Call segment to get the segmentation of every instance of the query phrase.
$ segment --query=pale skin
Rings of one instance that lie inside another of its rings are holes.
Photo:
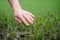
[[[10,4],[13,11],[15,20],[16,20],[21,23],[22,22],[27,26],[29,26],[29,24],[33,24],[34,20],[34,15],[32,13],[22,9],[20,5],[19,0],[8,0]]]

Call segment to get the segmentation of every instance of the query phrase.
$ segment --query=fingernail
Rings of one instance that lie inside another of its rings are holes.
[[[32,22],[31,22],[32,24],[34,23]]]
[[[26,24],[26,26],[29,26],[29,24]]]
[[[34,14],[33,17],[35,17]]]

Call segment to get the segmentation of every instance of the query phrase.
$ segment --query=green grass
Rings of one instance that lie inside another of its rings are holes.
[[[17,31],[22,30],[22,32],[25,32],[24,37],[25,35],[24,39],[25,37],[25,40],[27,40],[28,36],[26,33],[27,32],[28,32],[28,29],[30,33],[31,32],[30,36],[29,34],[29,39],[31,40],[35,39],[33,40],[44,40],[46,36],[44,36],[48,34],[48,38],[49,36],[48,40],[52,40],[53,37],[55,39],[53,40],[57,40],[58,35],[57,37],[57,35],[60,33],[58,31],[60,27],[60,15],[59,17],[60,13],[60,9],[59,0],[19,0],[19,1],[21,5],[24,10],[29,10],[27,11],[33,12],[31,13],[35,15],[35,19],[34,24],[29,26],[29,27],[24,26],[21,22],[21,24],[18,24],[13,18],[13,13],[9,4],[7,0],[1,0],[0,3],[0,30],[4,31],[5,33],[6,31],[6,38],[5,36],[6,40],[7,40],[7,39],[9,35],[9,33],[12,37],[13,38],[16,40],[17,40],[17,39],[16,35]],[[20,28],[19,30],[17,29]],[[18,34],[17,36],[19,36]]]

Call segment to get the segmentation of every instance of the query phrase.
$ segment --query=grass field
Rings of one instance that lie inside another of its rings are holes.
[[[34,24],[29,26],[29,27],[26,27],[22,23],[21,24],[19,24],[17,22],[15,23],[15,21],[14,22],[13,15],[12,16],[13,12],[12,12],[11,8],[7,0],[2,0],[0,1],[0,19],[2,19],[2,20],[0,20],[0,26],[1,26],[0,30],[3,30],[4,32],[6,32],[7,37],[4,38],[4,40],[6,39],[6,40],[9,40],[7,39],[9,35],[8,34],[10,34],[12,36],[12,38],[14,38],[15,40],[17,40],[17,37],[15,37],[15,36],[17,32],[20,32],[20,35],[23,35],[24,38],[24,40],[58,40],[58,37],[60,37],[60,34],[59,34],[60,32],[59,30],[60,30],[60,4],[59,4],[60,0],[19,0],[19,1],[22,7],[24,10],[27,10],[33,13],[32,14],[34,14],[35,15],[35,21],[34,21]],[[20,36],[19,39],[22,40]],[[19,33],[16,35],[19,36]],[[18,28],[21,28],[18,30]],[[6,19],[8,20],[6,21]],[[3,27],[1,25],[3,25]],[[47,37],[46,35],[48,35]],[[16,25],[13,25],[16,24]],[[15,26],[13,27],[13,26]],[[7,30],[8,30],[8,31]],[[59,35],[59,36],[58,36]]]

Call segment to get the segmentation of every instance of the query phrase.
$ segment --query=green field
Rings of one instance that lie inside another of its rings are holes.
[[[59,2],[60,2],[60,0],[19,0],[21,6],[22,6],[22,9],[32,12],[32,14],[34,14],[35,15],[35,21],[34,22],[33,25],[31,25],[27,27],[23,25],[22,23],[21,24],[18,23],[13,19],[13,13],[11,8],[7,0],[2,0],[0,1],[0,18],[1,20],[0,20],[0,30],[2,30],[7,33],[6,34],[8,36],[4,37],[4,40],[9,40],[7,39],[9,35],[8,34],[10,34],[12,36],[12,38],[14,38],[14,40],[17,40],[17,37],[15,37],[16,36],[17,31],[21,33],[23,32],[24,34],[23,35],[24,35],[24,40],[58,40],[58,38],[60,37],[60,31],[59,31],[60,30],[60,3]],[[20,40],[22,40],[19,36]],[[20,28],[19,31],[18,28]],[[18,36],[19,34],[17,34]],[[46,35],[48,35],[48,37]],[[6,21],[7,18],[7,21]],[[9,30],[7,31],[7,30]],[[21,32],[21,31],[23,31]],[[28,35],[28,34],[30,34]],[[29,32],[29,33],[28,33]],[[21,35],[21,34],[20,34]]]

